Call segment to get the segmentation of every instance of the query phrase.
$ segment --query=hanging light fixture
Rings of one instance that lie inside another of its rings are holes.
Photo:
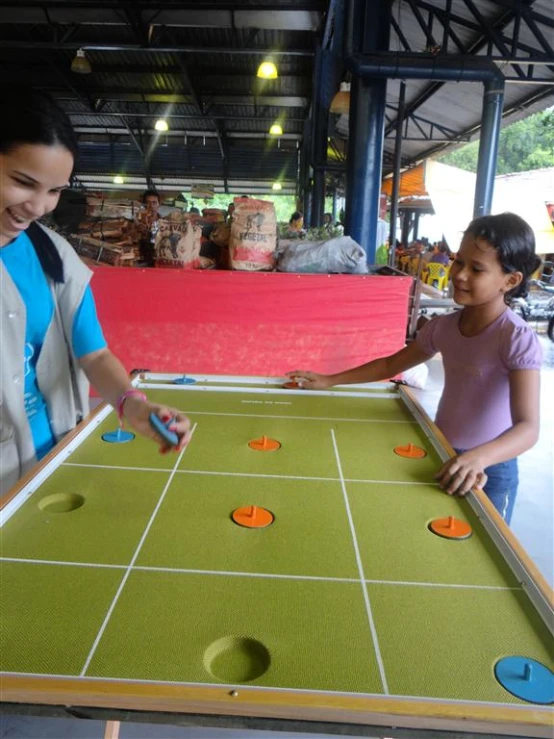
[[[281,191],[282,189],[282,184],[279,182],[274,182],[272,185],[272,190],[277,191]]]
[[[71,64],[71,71],[75,73],[82,74],[89,74],[93,71],[90,62],[86,57],[84,49],[78,49],[76,55]]]
[[[263,79],[278,79],[278,73],[276,65],[272,61],[266,60],[259,65],[257,72],[257,77]]]
[[[349,114],[350,106],[350,83],[345,82],[341,82],[339,91],[335,95],[331,103],[330,110],[331,113],[340,114]]]
[[[276,123],[271,126],[269,130],[269,134],[273,136],[280,136],[283,134],[283,130],[281,125],[277,123]]]
[[[155,130],[161,132],[165,132],[169,130],[168,122],[164,119],[158,119],[155,124]]]
[[[115,177],[114,175],[113,182],[115,184],[120,185],[124,184],[124,178],[120,175],[116,175]]]

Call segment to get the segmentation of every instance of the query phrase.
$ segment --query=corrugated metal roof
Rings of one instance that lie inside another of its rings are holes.
[[[231,27],[228,14],[225,28],[172,26],[144,25],[157,51],[137,47],[145,40],[126,24],[115,2],[100,2],[102,13],[108,6],[121,17],[121,25],[94,25],[94,14],[86,11],[83,24],[73,29],[63,24],[54,32],[43,9],[34,8],[35,20],[20,13],[0,25],[0,69],[16,83],[30,80],[58,96],[82,134],[83,148],[90,137],[97,159],[86,150],[84,161],[91,166],[112,165],[106,152],[115,152],[118,165],[128,156],[129,166],[142,168],[139,152],[129,140],[125,148],[120,134],[111,148],[106,140],[106,130],[126,131],[122,115],[132,129],[152,130],[156,118],[168,114],[171,132],[199,131],[227,133],[229,175],[254,167],[256,172],[275,171],[276,160],[283,156],[295,164],[295,153],[266,152],[269,140],[264,135],[272,121],[281,120],[286,133],[302,135],[312,96],[314,52],[320,33],[290,28],[283,30]],[[396,51],[422,52],[432,44],[453,55],[461,44],[470,53],[482,55],[490,52],[483,35],[492,27],[508,53],[515,29],[514,12],[518,7],[518,0],[473,0],[483,21],[461,0],[395,0],[392,7],[393,19],[401,31],[391,30],[390,49]],[[462,132],[477,131],[481,119],[482,87],[479,83],[435,84],[424,80],[407,81],[407,108],[415,108],[404,129],[403,160],[411,163],[444,146]],[[543,41],[553,43],[552,0],[536,0],[525,5],[519,28],[520,55],[535,53],[548,55],[554,69],[554,57]],[[505,94],[506,122],[548,105],[546,96],[554,90],[554,73],[544,64],[538,69],[553,85],[507,84]],[[173,136],[167,135],[167,150],[157,149],[151,166],[177,169],[200,166],[201,151],[184,155]],[[270,53],[290,49],[301,51],[307,55],[274,55],[280,71],[280,79],[261,84],[255,76],[260,61]],[[89,75],[75,75],[69,71],[77,44],[107,45],[115,48],[86,50],[94,72]],[[216,138],[209,138],[203,156],[205,171],[221,171],[221,152]],[[387,86],[387,129],[392,136],[400,81],[390,80]],[[22,48],[30,40],[46,46],[67,33],[69,48]],[[435,12],[443,12],[450,6],[455,16],[446,35]],[[393,136],[384,142],[385,171],[389,170],[395,142]],[[545,39],[538,39],[526,22],[526,14],[532,14]],[[213,22],[202,0],[198,0],[198,21]],[[295,8],[295,0],[272,0],[272,7]],[[51,0],[48,7],[58,6],[70,13],[70,0]],[[169,22],[177,24],[182,4],[176,3]],[[261,0],[252,0],[250,7],[256,11],[267,6]],[[188,4],[182,18],[188,23],[194,21]],[[313,5],[316,15],[328,5],[324,0]],[[508,76],[518,76],[512,65],[503,69]],[[173,95],[180,95],[184,100],[168,104]],[[317,27],[304,17],[303,28]],[[236,132],[251,138],[231,139]],[[413,9],[418,8],[422,16],[419,21]],[[163,51],[168,47],[190,51]],[[247,48],[264,53],[243,53]],[[137,48],[116,48],[133,45]]]

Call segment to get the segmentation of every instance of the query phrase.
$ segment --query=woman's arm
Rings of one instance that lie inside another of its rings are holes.
[[[402,372],[426,361],[434,356],[423,351],[416,342],[412,342],[395,354],[374,360],[358,367],[347,370],[343,372],[331,375],[325,375],[303,370],[297,370],[287,373],[288,377],[298,382],[301,387],[311,389],[325,389],[334,385],[341,384],[366,383],[375,382],[393,377]]]
[[[491,441],[476,447],[448,461],[438,473],[437,478],[442,487],[449,493],[465,494],[476,484],[483,486],[487,480],[483,470],[487,467],[516,457],[532,447],[537,442],[539,435],[540,409],[540,370],[512,370],[509,374],[511,416],[513,426]]]
[[[122,395],[133,388],[126,370],[118,358],[109,349],[105,348],[82,356],[78,361],[90,382],[104,399],[116,409],[118,400]],[[143,435],[161,444],[160,451],[167,451],[167,446],[151,427],[149,420],[150,413],[155,412],[161,419],[166,421],[173,416],[175,420],[170,429],[180,437],[180,441],[175,450],[179,451],[186,445],[190,436],[190,420],[178,410],[143,401],[139,398],[131,396],[125,399],[123,405],[124,417],[133,428]]]

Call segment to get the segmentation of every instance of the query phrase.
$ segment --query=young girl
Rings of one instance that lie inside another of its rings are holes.
[[[68,187],[77,151],[77,142],[68,117],[45,93],[19,87],[0,89],[0,99],[7,102],[0,118],[0,328],[1,350],[0,375],[0,492],[6,491],[88,413],[89,381],[133,428],[156,441],[164,452],[167,446],[150,426],[149,417],[152,411],[163,419],[175,418],[171,428],[180,436],[179,450],[188,442],[189,421],[181,412],[149,403],[143,394],[132,388],[126,370],[108,348],[98,321],[93,297],[89,285],[92,274],[67,242],[57,234],[37,224],[37,220],[54,209],[63,189]]]
[[[464,308],[460,311],[433,319],[422,328],[414,342],[395,354],[337,374],[328,376],[300,370],[287,374],[305,388],[322,389],[337,384],[371,382],[391,378],[441,352],[445,371],[445,384],[435,421],[456,451],[456,456],[445,463],[436,476],[441,486],[447,493],[464,495],[475,485],[481,486],[506,521],[510,522],[518,484],[517,456],[533,446],[538,439],[541,348],[534,331],[507,306],[510,299],[526,293],[528,280],[541,262],[535,254],[534,234],[528,224],[515,214],[478,217],[468,226],[450,273],[456,302]]]

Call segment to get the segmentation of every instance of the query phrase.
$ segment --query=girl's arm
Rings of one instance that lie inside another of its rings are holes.
[[[425,353],[416,342],[412,342],[395,354],[374,360],[358,367],[347,370],[343,372],[331,375],[325,375],[303,370],[297,370],[287,373],[288,377],[297,381],[301,387],[311,389],[325,389],[334,385],[341,384],[366,383],[389,379],[404,371],[424,362],[431,358],[432,354]]]
[[[126,371],[119,359],[113,355],[109,349],[105,348],[85,355],[78,360],[89,381],[106,402],[117,408],[118,400],[125,392],[133,389]],[[151,412],[155,412],[163,421],[173,417],[175,421],[170,428],[181,438],[176,450],[181,450],[189,440],[190,432],[190,423],[188,418],[178,410],[146,402],[136,397],[131,396],[125,399],[123,405],[124,417],[133,428],[143,435],[160,443],[160,438],[150,425],[149,418]],[[166,450],[167,446],[164,442],[161,447],[162,452]]]
[[[488,466],[512,459],[529,449],[537,442],[539,435],[540,407],[540,370],[512,370],[509,374],[511,416],[513,425],[499,436],[491,441],[474,448],[448,461],[438,473],[437,478],[442,487],[449,493],[465,494],[476,484],[483,486],[487,480],[483,470]]]

